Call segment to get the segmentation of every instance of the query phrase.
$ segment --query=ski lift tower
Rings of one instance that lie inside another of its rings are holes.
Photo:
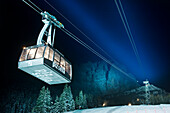
[[[145,104],[149,105],[150,103],[150,92],[149,88],[150,84],[148,80],[144,81],[143,80],[143,84],[145,84]]]

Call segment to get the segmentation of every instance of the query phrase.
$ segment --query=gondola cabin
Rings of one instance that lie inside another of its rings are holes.
[[[28,47],[24,47],[20,56],[18,64],[18,68],[25,72],[26,72],[35,77],[51,85],[53,84],[70,83],[72,78],[72,66],[70,62],[57,50],[52,47],[51,45],[44,43],[42,44]]]
[[[64,29],[64,25],[60,22],[52,15],[45,11],[40,13],[43,16],[42,21],[44,24],[44,25],[39,34],[37,41],[37,45],[28,47],[24,47],[22,51],[21,55],[18,62],[18,68],[39,79],[51,85],[53,84],[70,83],[72,79],[72,66],[70,62],[65,58],[63,54],[62,54],[57,50],[53,48],[55,35],[56,28],[63,29]],[[46,43],[43,39],[43,37],[47,36],[47,41]]]

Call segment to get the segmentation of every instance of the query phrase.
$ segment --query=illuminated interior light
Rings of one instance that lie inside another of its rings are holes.
[[[70,63],[65,59],[63,55],[57,51],[56,51],[51,47],[47,45],[34,45],[36,46],[24,47],[22,52],[18,63],[18,68],[43,81],[51,85],[56,84],[66,83],[70,83],[72,78],[70,77],[68,77],[72,75],[72,67]],[[66,64],[67,62],[67,66]]]

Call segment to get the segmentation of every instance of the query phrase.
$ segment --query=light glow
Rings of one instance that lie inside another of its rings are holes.
[[[128,106],[131,106],[133,104],[129,103],[128,102]]]

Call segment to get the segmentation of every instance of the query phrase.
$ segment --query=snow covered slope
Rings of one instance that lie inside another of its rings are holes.
[[[165,105],[148,105],[150,106],[145,105],[141,105],[127,106],[123,106],[107,107],[97,108],[89,109],[81,110],[77,110],[70,112],[67,113],[170,113],[170,104],[165,104],[167,105],[163,104]]]

